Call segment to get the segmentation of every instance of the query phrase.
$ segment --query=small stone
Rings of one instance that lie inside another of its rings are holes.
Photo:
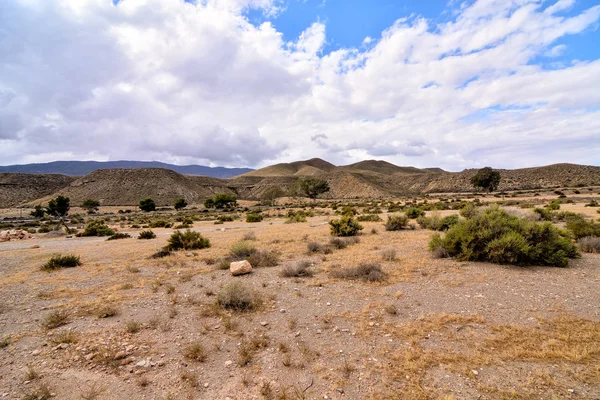
[[[280,313],[284,313],[287,311],[284,309],[280,309]]]
[[[569,394],[570,393],[574,393],[576,391],[573,389],[568,389]]]
[[[124,351],[118,351],[114,356],[114,360],[120,360],[126,357],[126,352]]]
[[[321,329],[317,329],[316,332],[317,334],[321,334],[322,332],[322,330]]]
[[[91,361],[96,355],[96,353],[90,353],[85,356],[85,358],[87,361]]]
[[[204,385],[204,388],[208,388],[209,387],[209,383],[207,382],[208,383],[204,383],[203,387]]]
[[[262,326],[267,326],[268,324],[268,322],[266,321],[261,321],[260,324]]]
[[[31,354],[34,356],[38,356],[41,352],[40,350],[36,349],[37,350],[33,350]]]
[[[29,247],[31,248],[29,249],[37,249],[41,247],[38,245],[33,245]]]
[[[327,306],[331,306],[331,303],[329,302],[326,303]]]
[[[340,394],[344,394],[344,390],[342,388],[338,388],[336,389]]]
[[[376,324],[373,322],[369,322],[368,326],[369,325],[371,327],[372,327]]]
[[[301,332],[299,331],[298,330],[295,334],[296,337],[300,336]]]
[[[229,360],[227,360],[226,362],[225,360],[225,366],[227,367],[231,367],[229,366],[233,365],[233,361]]]
[[[472,375],[478,376],[479,372],[476,370],[474,370],[470,371],[474,374]]]

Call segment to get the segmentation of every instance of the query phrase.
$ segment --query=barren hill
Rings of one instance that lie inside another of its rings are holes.
[[[174,171],[166,169],[150,168],[148,169],[124,169],[98,170],[75,180],[54,194],[59,194],[67,196],[71,199],[72,204],[79,204],[87,199],[98,199],[102,205],[136,205],[142,198],[151,197],[159,206],[172,205],[177,198],[184,198],[190,203],[202,202],[216,193],[232,192],[224,185],[224,181],[215,178],[187,175],[182,175]]]
[[[36,174],[14,173],[0,173],[0,208],[10,207],[29,202],[44,196],[49,195],[70,184],[75,178],[63,175],[53,174]]]
[[[278,176],[291,176],[295,175],[300,176],[309,176],[330,171],[338,167],[328,162],[318,158],[313,158],[313,159],[288,163],[282,163],[270,166],[240,175],[242,177],[257,176],[261,177]]]

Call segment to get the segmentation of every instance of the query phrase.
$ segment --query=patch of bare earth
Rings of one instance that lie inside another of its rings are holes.
[[[181,251],[170,257],[152,260],[147,257],[165,245],[171,229],[154,229],[158,238],[149,240],[126,239],[106,242],[103,238],[44,238],[0,244],[0,396],[12,399],[47,390],[60,399],[382,399],[591,399],[600,397],[600,255],[585,254],[568,268],[519,268],[481,263],[459,263],[449,259],[433,260],[426,248],[431,232],[423,230],[386,232],[381,223],[366,223],[360,242],[329,253],[306,254],[308,242],[329,243],[327,217],[313,217],[306,223],[284,224],[282,219],[269,219],[255,225],[237,222],[216,226],[209,222],[196,223],[193,227],[211,240],[212,248],[194,251]],[[256,248],[280,252],[280,266],[255,269],[252,274],[236,277],[218,267],[218,260],[228,255],[230,246],[250,232],[254,232]],[[258,305],[248,312],[231,311],[216,304],[220,289],[233,281],[241,282],[257,296]],[[382,282],[332,278],[332,271],[358,266],[362,263],[379,263],[387,279]],[[39,268],[54,253],[72,253],[81,256],[82,266],[48,273]],[[306,259],[313,276],[290,278],[280,276],[284,266]]]

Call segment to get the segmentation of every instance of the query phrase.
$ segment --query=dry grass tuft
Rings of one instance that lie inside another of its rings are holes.
[[[200,342],[195,342],[190,344],[183,349],[183,354],[185,358],[195,361],[202,362],[206,361],[207,353],[202,343]]]
[[[236,281],[225,284],[217,294],[217,303],[224,309],[241,312],[251,311],[257,309],[262,303],[260,295],[250,288],[239,281]]]
[[[51,313],[44,318],[42,325],[45,329],[53,329],[67,324],[68,322],[69,315],[66,311],[58,310]]]
[[[387,280],[387,274],[384,272],[379,264],[363,263],[356,267],[351,268],[339,269],[332,271],[331,275],[335,278],[341,279],[362,280],[368,282],[381,282]]]
[[[282,269],[281,274],[282,277],[310,277],[314,275],[313,271],[309,269],[312,265],[312,262],[308,260],[302,260],[286,266]]]

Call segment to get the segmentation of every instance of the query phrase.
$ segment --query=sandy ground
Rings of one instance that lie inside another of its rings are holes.
[[[585,254],[566,268],[520,268],[483,263],[461,263],[447,259],[432,259],[426,247],[432,231],[423,230],[386,232],[381,223],[366,223],[359,243],[329,254],[307,255],[307,242],[326,242],[330,239],[326,216],[310,218],[308,223],[284,224],[282,219],[269,219],[257,224],[197,222],[193,227],[210,239],[213,247],[155,260],[147,257],[165,245],[171,229],[155,229],[157,239],[106,241],[102,238],[44,238],[42,234],[28,241],[0,243],[0,335],[8,344],[0,350],[0,398],[20,399],[44,386],[58,399],[431,399],[600,399],[600,255]],[[255,269],[252,274],[233,278],[228,270],[218,270],[212,261],[227,255],[229,247],[249,232],[254,232],[256,248],[281,252],[281,264],[276,267]],[[216,292],[233,280],[250,286],[263,299],[260,309],[245,313],[228,313],[214,306]],[[334,279],[329,274],[333,269],[355,266],[362,262],[379,262],[389,278],[381,284]],[[39,268],[54,253],[81,255],[83,266],[47,273]],[[279,275],[286,264],[309,258],[315,275],[309,278],[284,278]],[[55,311],[66,312],[66,325],[51,329],[42,327],[45,320]],[[206,356],[201,362],[184,357],[185,350],[192,344],[200,344]],[[117,315],[99,319],[98,311],[109,305],[117,311]],[[396,260],[382,261],[383,250],[396,249]]]

